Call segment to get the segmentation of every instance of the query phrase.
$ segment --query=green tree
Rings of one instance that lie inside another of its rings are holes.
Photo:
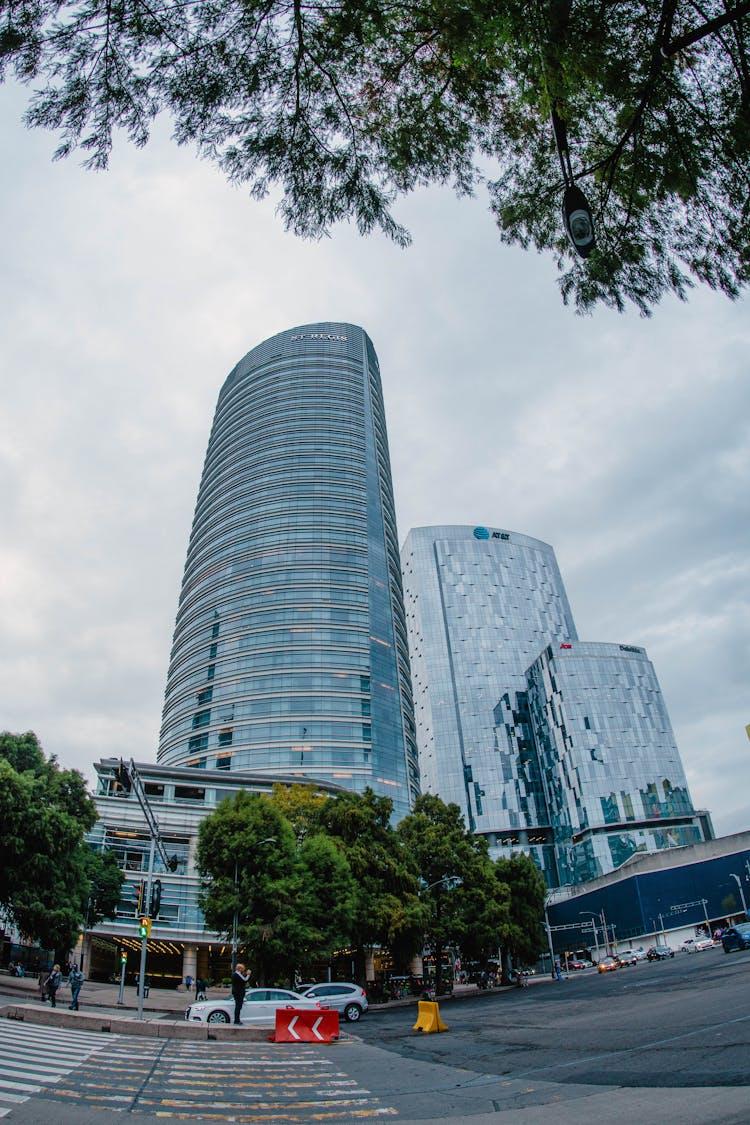
[[[600,300],[619,309],[630,299],[645,313],[668,290],[682,296],[697,279],[734,297],[747,282],[750,269],[750,67],[747,36],[749,0],[618,0],[555,0],[447,3],[442,0],[291,0],[165,0],[158,7],[136,0],[0,0],[0,66],[34,89],[26,121],[61,133],[60,156],[81,146],[91,167],[106,166],[116,130],[142,146],[158,113],[170,114],[178,144],[190,143],[258,198],[278,189],[287,228],[317,238],[339,220],[352,219],[363,234],[377,227],[405,245],[410,237],[391,213],[395,198],[425,183],[451,184],[462,195],[485,183],[503,240],[553,253],[560,264],[562,295],[586,310]],[[585,262],[575,256],[565,235],[559,208],[563,187],[573,179],[585,189],[594,211],[598,244]]]
[[[509,891],[509,914],[500,932],[503,978],[508,980],[513,967],[533,963],[546,945],[543,925],[546,886],[543,876],[532,859],[528,855],[520,854],[507,859],[498,859],[495,864],[495,876],[500,885]]]
[[[209,926],[231,938],[237,918],[238,944],[245,951],[252,974],[261,983],[271,980],[294,980],[295,970],[321,958],[329,958],[334,949],[350,940],[349,927],[355,910],[355,889],[348,863],[338,846],[320,832],[302,833],[298,836],[278,807],[280,801],[244,792],[226,800],[201,823],[196,861],[202,880],[201,904]]]
[[[88,883],[88,896],[84,921],[89,928],[102,920],[114,918],[120,900],[121,890],[125,877],[114,852],[110,851],[100,852],[86,847],[82,857],[84,869]]]
[[[0,906],[6,916],[20,931],[64,958],[76,943],[84,919],[91,888],[90,872],[94,869],[84,837],[98,818],[93,799],[87,791],[84,777],[77,771],[60,769],[54,757],[46,757],[35,735],[30,732],[18,735],[5,732],[0,735],[0,849],[4,858],[0,870]]]
[[[461,811],[456,804],[446,804],[437,796],[426,794],[417,799],[413,813],[402,820],[397,830],[411,864],[420,875],[423,886],[421,897],[424,940],[435,958],[436,984],[439,992],[442,986],[443,958],[448,949],[459,947],[467,957],[485,959],[498,948],[500,931],[507,918],[509,894],[496,880],[485,840],[467,830]]]
[[[367,788],[363,794],[344,793],[329,799],[321,808],[321,826],[345,855],[356,889],[355,909],[351,927],[351,943],[355,949],[355,976],[363,985],[366,980],[366,955],[375,946],[387,946],[400,961],[407,959],[421,949],[422,909],[419,901],[417,873],[405,855],[401,839],[391,824],[392,802]]]

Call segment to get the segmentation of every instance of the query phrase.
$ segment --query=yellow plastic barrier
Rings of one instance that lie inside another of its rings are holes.
[[[413,1030],[420,1030],[425,1033],[431,1033],[445,1031],[449,1030],[447,1026],[441,1019],[437,1002],[425,1001],[418,1001],[418,1018]]]

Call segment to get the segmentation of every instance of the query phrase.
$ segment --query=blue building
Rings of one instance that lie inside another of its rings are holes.
[[[350,324],[324,323],[289,329],[257,346],[239,362],[222,386],[209,441],[189,544],[166,687],[158,764],[309,779],[361,792],[368,786],[393,800],[396,820],[406,814],[420,791],[391,474],[379,368],[373,345],[363,330]]]
[[[750,901],[750,831],[689,846],[634,856],[620,868],[578,887],[565,887],[549,892],[547,909],[553,949],[556,954],[579,949],[599,950],[602,955],[606,946],[620,951],[660,943],[676,948],[687,938],[715,930],[746,917],[746,907]]]

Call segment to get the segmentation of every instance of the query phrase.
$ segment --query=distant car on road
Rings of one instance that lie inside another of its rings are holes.
[[[569,969],[573,971],[583,970],[590,966],[590,962],[583,959],[575,958],[568,960],[567,964]]]
[[[725,953],[729,953],[733,950],[740,950],[750,948],[750,922],[744,922],[724,929],[721,936],[721,943]]]
[[[713,940],[709,938],[688,938],[681,943],[680,950],[689,953],[698,952],[713,948],[714,944]]]
[[[312,985],[306,989],[303,995],[321,1006],[334,1009],[341,1013],[348,1022],[357,1022],[369,1007],[366,992],[359,985],[348,982],[326,982]]]
[[[674,950],[667,945],[657,944],[657,945],[650,947],[647,953],[647,959],[650,961],[656,961],[674,957]]]
[[[617,957],[620,962],[623,966],[632,966],[638,964],[638,958],[635,951],[630,950],[618,952]]]
[[[241,1014],[241,1025],[247,1025],[274,1028],[277,1009],[292,1008],[308,1009],[322,1007],[316,1001],[291,990],[271,988],[248,988],[246,992]],[[235,1007],[234,1000],[231,996],[226,999],[203,1001],[192,1004],[186,1011],[185,1019],[191,1022],[199,1022],[213,1024],[227,1024],[233,1022]]]
[[[620,966],[620,962],[615,956],[606,956],[599,961],[598,966],[598,972],[602,973],[617,970]]]

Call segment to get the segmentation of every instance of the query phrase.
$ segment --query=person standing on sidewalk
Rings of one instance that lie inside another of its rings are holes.
[[[60,969],[60,965],[56,963],[53,967],[45,982],[46,988],[52,1007],[56,1007],[56,997],[57,991],[60,987],[62,982],[62,974]]]
[[[249,978],[249,974],[246,970],[245,965],[241,963],[237,963],[231,979],[232,993],[235,1005],[234,1024],[239,1025],[241,1022],[241,1012],[244,1001],[246,988]]]
[[[71,1010],[79,1010],[79,1001],[78,999],[84,979],[83,974],[75,962],[71,968],[68,979],[71,989],[71,1003],[68,1008]]]

